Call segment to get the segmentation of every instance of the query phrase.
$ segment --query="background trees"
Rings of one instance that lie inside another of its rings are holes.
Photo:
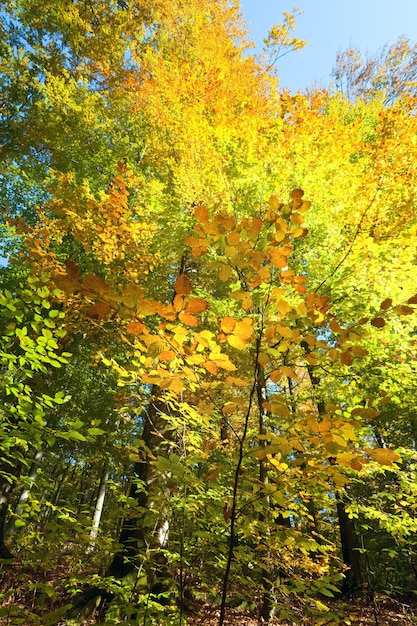
[[[256,605],[265,620],[288,611],[281,600],[291,594],[305,601],[305,612],[329,611],[321,598],[339,592],[410,590],[415,572],[414,468],[415,442],[414,390],[415,313],[415,102],[410,91],[398,90],[395,98],[363,91],[289,95],[281,92],[267,69],[250,56],[237,7],[222,1],[159,2],[39,3],[22,0],[3,8],[2,115],[4,134],[1,182],[5,249],[14,252],[2,272],[2,356],[4,373],[2,428],[3,525],[8,507],[11,551],[33,567],[39,557],[50,567],[63,568],[61,592],[73,597],[85,583],[87,590],[70,601],[74,624],[94,610],[112,624],[125,620],[181,620],[188,597],[220,604],[220,624],[228,601]],[[49,623],[70,609],[51,588],[36,589],[43,620],[48,596],[56,603]],[[10,600],[2,613],[12,621],[19,613]],[[388,60],[380,63],[381,73],[393,74]],[[394,560],[401,577],[387,576]]]

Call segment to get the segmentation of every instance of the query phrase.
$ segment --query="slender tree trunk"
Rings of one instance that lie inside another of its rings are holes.
[[[6,523],[8,513],[8,509],[13,488],[20,475],[21,467],[21,462],[15,458],[11,458],[11,460],[7,460],[7,458],[3,458],[0,464],[0,558],[9,559],[13,556],[11,552],[5,543]]]
[[[7,528],[7,533],[11,535],[15,532],[16,528],[15,524],[17,516],[20,516],[23,510],[22,507],[28,501],[29,495],[34,483],[36,476],[45,452],[42,448],[41,450],[37,451],[33,460],[28,476],[28,481],[26,486],[22,490],[13,512],[13,516],[11,518]]]
[[[8,508],[8,506],[13,485],[5,478],[0,478],[0,559],[8,559],[12,558],[12,555],[5,543],[5,531]]]
[[[356,535],[354,522],[347,514],[343,498],[339,495],[337,501],[337,511],[342,552],[343,562],[348,567],[342,587],[342,593],[349,595],[360,593],[363,586],[363,579],[360,554],[360,545]],[[311,364],[307,363],[307,369],[312,386],[315,391],[319,385],[320,381],[320,377],[315,375],[315,369]],[[325,412],[324,404],[321,400],[317,400],[317,407],[319,415],[322,416]],[[311,351],[306,342],[301,343],[307,354]]]
[[[101,476],[100,481],[94,514],[93,517],[92,526],[90,536],[91,547],[93,547],[95,541],[97,537],[99,527],[103,509],[106,493],[107,481],[109,476],[109,472],[108,461],[106,460],[104,464]]]
[[[268,538],[270,533],[268,528],[267,536],[264,537],[266,545],[261,555],[260,562],[263,590],[263,594],[261,602],[260,617],[263,622],[269,622],[273,615],[273,598],[274,574],[269,564],[270,558],[270,551],[268,548]],[[268,411],[263,407],[268,398],[267,393],[265,376],[263,367],[259,366],[257,376],[256,392],[259,415],[259,434],[263,436],[267,434]],[[268,466],[266,461],[262,457],[259,464],[259,480],[262,485],[268,484]],[[261,513],[258,518],[262,522],[266,522],[266,515]],[[261,448],[267,445],[266,439],[261,438],[260,443]],[[269,502],[269,497],[265,497],[265,510],[268,510]]]

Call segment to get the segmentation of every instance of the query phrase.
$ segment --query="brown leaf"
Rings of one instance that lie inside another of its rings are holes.
[[[86,308],[85,313],[89,318],[94,319],[101,319],[108,315],[112,309],[108,303],[98,302]]]
[[[65,262],[66,269],[66,273],[68,277],[71,281],[78,281],[78,279],[80,275],[80,269],[78,265],[70,259],[67,259]]]
[[[184,274],[180,274],[177,279],[176,282],[175,287],[175,291],[177,295],[182,295],[186,296],[190,294],[192,290],[192,284],[189,278]]]
[[[83,282],[83,286],[85,290],[92,291],[101,295],[106,292],[110,289],[109,285],[102,279],[98,276],[92,273],[85,275]]]
[[[371,325],[372,325],[377,328],[382,328],[386,325],[386,321],[382,318],[378,317],[375,318],[371,320]]]

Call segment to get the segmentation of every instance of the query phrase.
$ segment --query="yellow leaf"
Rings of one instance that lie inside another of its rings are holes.
[[[234,385],[240,387],[246,387],[248,383],[247,380],[230,376],[229,375],[226,379],[227,381],[230,385]]]
[[[283,375],[293,379],[297,379],[298,377],[294,370],[287,366],[282,366],[280,369],[280,370],[282,374]]]
[[[230,277],[232,272],[230,267],[226,265],[222,265],[219,271],[219,277],[222,282],[223,282],[227,281]]]
[[[280,314],[285,315],[290,311],[292,307],[291,306],[289,303],[284,300],[281,299],[276,302],[276,304],[277,308]]]
[[[258,363],[263,367],[265,367],[269,365],[270,359],[268,355],[264,353],[260,352],[258,356]]]
[[[181,295],[176,295],[174,298],[173,303],[173,307],[174,311],[178,313],[179,312],[183,310],[184,306],[184,297]]]
[[[273,211],[277,211],[280,207],[281,205],[278,199],[275,195],[272,195],[269,200],[269,208]]]
[[[177,279],[175,285],[175,291],[177,295],[182,295],[186,296],[190,294],[192,290],[192,284],[189,278],[184,274],[180,274]]]
[[[368,351],[368,350],[359,346],[353,346],[351,352],[352,350],[352,354],[356,357],[360,357],[365,356],[370,353]]]
[[[237,369],[235,365],[231,362],[228,356],[222,353],[217,353],[219,354],[212,354],[212,355],[211,359],[222,369],[226,370],[227,371],[234,371]]]
[[[271,413],[279,417],[288,417],[292,414],[291,413],[288,407],[285,403],[281,402],[276,402],[272,401],[271,404]]]
[[[136,312],[141,315],[151,315],[158,312],[160,305],[152,300],[146,299],[140,299],[138,303],[136,308]]]
[[[246,348],[246,341],[245,341],[239,337],[233,334],[231,334],[227,336],[227,340],[230,345],[235,348],[239,350],[242,350]]]

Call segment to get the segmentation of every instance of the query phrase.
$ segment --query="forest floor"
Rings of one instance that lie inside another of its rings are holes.
[[[16,567],[16,564],[0,566],[0,626],[45,626],[49,622],[47,614],[58,609],[66,603],[61,582],[67,577],[63,569],[45,571],[42,567]],[[373,600],[356,599],[351,601],[325,598],[326,610],[322,611],[321,615],[311,616],[311,607],[316,600],[310,601],[310,611],[307,603],[286,598],[281,607],[289,613],[286,619],[273,618],[269,626],[378,626],[401,625],[408,626],[417,625],[417,598],[413,600],[402,600],[393,597],[379,596]],[[187,613],[186,622],[187,626],[217,626],[219,619],[219,607],[194,601],[191,613]],[[225,626],[257,626],[261,623],[256,613],[228,607],[226,611]],[[84,622],[84,626],[91,626],[97,622],[91,618]],[[65,625],[65,618],[61,619],[60,624]],[[165,626],[162,620],[159,626]]]
[[[409,603],[386,597],[379,597],[374,603],[361,600],[327,603],[330,607],[330,612],[339,617],[309,617],[305,615],[301,607],[288,603],[288,608],[292,610],[294,614],[292,619],[281,620],[276,617],[270,622],[270,626],[337,626],[335,624],[357,626],[377,626],[400,625],[409,626],[417,624],[417,601]],[[257,616],[252,613],[229,608],[226,612],[225,626],[259,626],[260,622]],[[207,606],[202,606],[199,614],[187,618],[187,626],[217,626],[219,617],[219,609]]]

